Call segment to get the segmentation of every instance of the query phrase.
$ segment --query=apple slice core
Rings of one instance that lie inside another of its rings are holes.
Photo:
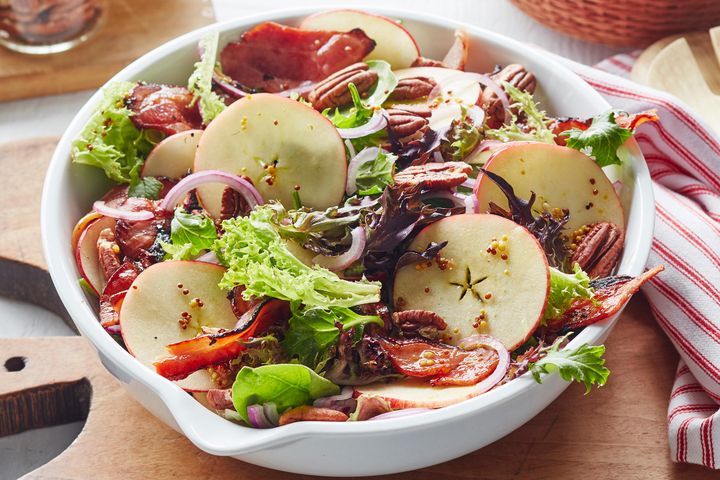
[[[163,140],[154,147],[148,156],[143,166],[142,173],[143,177],[147,176],[164,177],[175,180],[180,179],[191,171],[193,167],[197,147],[202,134],[202,130],[188,130],[169,136]]]
[[[167,261],[150,266],[141,273],[132,284],[123,302],[120,314],[121,333],[129,352],[142,363],[154,370],[153,363],[168,354],[165,347],[169,344],[193,338],[200,332],[199,326],[232,329],[237,321],[226,292],[219,288],[218,284],[225,271],[222,266],[196,261]],[[179,386],[190,391],[205,391],[214,387],[207,370],[200,370],[177,382]],[[183,329],[180,323],[184,313],[191,315],[190,323]],[[201,306],[195,299],[200,299]]]
[[[345,32],[357,28],[361,29],[372,39],[376,42],[375,49],[367,56],[365,60],[385,60],[395,69],[408,67],[419,57],[419,50],[416,42],[410,33],[397,22],[387,17],[349,9],[316,13],[306,18],[301,23],[300,28],[307,30],[332,30]]]
[[[432,242],[449,242],[440,252],[441,260],[405,266],[399,269],[394,280],[394,303],[397,310],[426,310],[438,313],[448,323],[442,338],[447,344],[460,345],[462,339],[478,333],[492,335],[511,351],[520,346],[537,328],[544,312],[549,291],[549,272],[545,254],[537,240],[524,228],[500,216],[484,214],[464,214],[446,218],[432,224],[421,231],[410,244],[409,250],[422,251]]]
[[[347,163],[344,144],[337,130],[329,120],[311,108],[291,99],[271,94],[257,94],[248,96],[233,103],[212,121],[201,137],[195,158],[194,171],[219,170],[249,178],[266,201],[276,199],[288,208],[293,208],[293,193],[298,190],[303,205],[320,211],[340,203],[344,194],[347,171]],[[204,184],[197,188],[198,196],[204,208],[216,218],[220,215],[222,194],[225,187],[220,184]]]
[[[537,196],[534,207],[538,209],[546,208],[550,210],[560,208],[569,209],[569,220],[565,227],[568,232],[573,232],[584,225],[604,221],[613,223],[623,230],[625,225],[622,205],[610,181],[600,167],[589,157],[583,153],[567,147],[535,142],[517,142],[508,144],[494,153],[485,164],[485,169],[501,176],[513,187],[516,195],[527,200],[533,191]],[[476,183],[475,192],[478,198],[480,211],[486,211],[492,201],[504,209],[508,209],[508,203],[506,198],[490,178],[481,174]]]

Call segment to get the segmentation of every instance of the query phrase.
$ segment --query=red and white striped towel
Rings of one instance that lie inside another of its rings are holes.
[[[644,154],[652,176],[656,205],[655,231],[649,265],[664,264],[666,270],[642,287],[658,323],[672,341],[681,356],[670,400],[667,418],[672,459],[677,462],[696,463],[712,468],[720,468],[720,137],[680,101],[669,94],[641,86],[626,79],[638,54],[622,54],[604,60],[593,68],[563,59],[559,59],[589,83],[615,108],[632,113],[652,108],[658,109],[660,123],[649,122],[639,127],[636,138]]]

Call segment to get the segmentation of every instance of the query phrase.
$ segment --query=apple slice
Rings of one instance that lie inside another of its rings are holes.
[[[95,211],[91,211],[82,217],[76,224],[73,229],[71,237],[71,241],[72,249],[75,250],[78,244],[80,237],[87,227],[91,222],[98,219],[102,217],[103,215]]]
[[[354,396],[358,396],[363,394],[380,396],[387,401],[391,408],[395,410],[409,408],[439,408],[460,402],[478,395],[483,392],[476,386],[462,386],[436,387],[432,386],[426,381],[415,379],[407,379],[386,383],[382,382],[354,387]]]
[[[265,200],[277,199],[287,208],[293,208],[293,194],[298,187],[303,205],[320,211],[340,203],[344,194],[347,171],[347,163],[344,144],[336,129],[329,120],[313,109],[289,98],[270,94],[258,94],[245,97],[233,103],[212,121],[201,137],[194,164],[194,171],[217,170],[248,177],[253,183]],[[197,188],[198,196],[204,208],[216,218],[220,215],[222,193],[225,187],[219,184],[205,184]]]
[[[142,272],[131,285],[123,302],[120,312],[121,334],[129,352],[142,363],[154,370],[153,362],[168,355],[166,345],[193,338],[200,332],[200,325],[210,327],[232,329],[237,321],[226,292],[217,287],[225,271],[222,266],[196,261],[165,261],[151,266]],[[200,370],[175,383],[189,391],[205,391],[214,387],[207,370]],[[180,324],[183,312],[193,316],[184,330]],[[194,299],[200,299],[201,305]]]
[[[75,257],[79,272],[85,280],[92,288],[96,295],[100,295],[103,290],[107,280],[100,264],[98,253],[97,244],[100,232],[109,227],[114,233],[116,224],[116,220],[109,217],[102,216],[91,221],[80,235],[75,250]]]
[[[306,18],[300,23],[300,28],[307,30],[331,30],[343,32],[358,28],[376,42],[374,50],[367,56],[365,60],[386,60],[393,69],[407,68],[419,57],[419,49],[416,42],[410,33],[396,21],[386,17],[350,9],[345,9],[317,13]]]
[[[170,179],[177,180],[186,175],[193,167],[196,150],[202,134],[202,130],[187,130],[167,137],[155,146],[148,156],[143,166],[142,172],[142,176],[166,177]]]
[[[569,220],[565,228],[571,232],[584,225],[604,221],[613,223],[624,230],[624,215],[620,201],[611,183],[602,170],[592,159],[583,153],[567,147],[535,142],[518,142],[509,144],[492,155],[485,165],[485,169],[501,176],[512,186],[517,196],[528,199],[533,191],[537,195],[534,208],[564,208],[569,210]],[[486,212],[491,201],[504,208],[509,209],[506,198],[490,178],[480,175],[476,183],[475,192],[478,198],[480,210]]]
[[[403,266],[397,271],[394,281],[394,302],[397,310],[426,310],[438,313],[447,323],[443,341],[458,346],[463,338],[479,333],[485,333],[497,338],[510,351],[522,345],[538,326],[544,312],[549,291],[549,272],[545,254],[535,237],[524,228],[500,216],[485,214],[462,214],[442,219],[423,229],[410,244],[409,250],[422,251],[432,242],[449,242],[440,253],[443,261]]]

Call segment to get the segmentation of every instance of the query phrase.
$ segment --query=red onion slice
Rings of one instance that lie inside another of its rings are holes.
[[[405,408],[407,409],[396,410],[381,414],[371,418],[368,420],[379,420],[386,419],[399,418],[411,415],[432,411],[432,409],[426,408]]]
[[[198,261],[207,263],[218,264],[220,263],[218,258],[215,252],[211,251],[210,251],[196,258],[195,260]]]
[[[459,186],[467,188],[471,189],[474,189],[476,181],[476,179],[472,178],[468,178],[468,179]]]
[[[274,426],[268,419],[265,414],[263,406],[258,404],[247,406],[247,412],[248,418],[250,425],[256,428],[271,428]]]
[[[464,204],[466,209],[465,214],[471,214],[478,213],[479,203],[475,194],[471,193],[472,194],[464,195]],[[460,193],[455,195],[461,195]]]
[[[313,258],[312,262],[334,271],[341,271],[348,267],[361,257],[365,248],[366,240],[366,235],[364,227],[358,226],[351,231],[352,242],[349,249],[343,254],[336,256],[330,256],[318,255]]]
[[[174,210],[175,206],[183,200],[188,192],[205,183],[221,183],[226,185],[239,193],[251,209],[258,205],[262,205],[264,201],[261,195],[249,181],[241,177],[217,170],[206,170],[194,173],[184,178],[171,189],[160,203],[160,207],[168,211]]]
[[[444,159],[440,151],[434,151],[432,157],[432,161],[435,163],[444,163],[445,160]]]
[[[122,220],[131,221],[144,221],[153,219],[155,216],[153,212],[147,210],[133,211],[125,210],[108,206],[104,201],[96,201],[93,205],[93,210],[105,216]]]
[[[484,126],[485,116],[485,111],[481,108],[475,105],[467,109],[466,115],[473,123],[473,124],[477,129],[482,130]]]
[[[357,153],[352,143],[349,139],[345,139],[344,143],[348,151],[350,158],[354,158],[357,154]]]
[[[272,402],[267,403],[263,404],[263,410],[265,417],[272,426],[277,426],[279,422],[279,418],[280,416],[278,412],[276,404]]]
[[[323,408],[328,408],[328,405],[331,405],[335,402],[347,400],[351,399],[354,391],[353,387],[346,386],[342,389],[340,394],[326,397],[322,397],[317,399],[313,401],[313,406]]]
[[[349,196],[353,194],[357,191],[357,187],[356,183],[357,175],[361,166],[367,162],[375,160],[377,157],[383,150],[378,147],[368,147],[361,151],[351,159],[348,166],[348,170],[346,182],[346,194]]]
[[[376,109],[374,112],[372,117],[364,124],[357,127],[344,129],[340,128],[337,129],[341,137],[347,139],[352,139],[364,137],[382,130],[387,124],[387,117],[383,109]]]
[[[504,378],[510,365],[510,353],[498,339],[489,335],[472,335],[472,336],[461,339],[459,345],[466,350],[471,350],[471,347],[486,346],[495,350],[499,357],[499,361],[493,373],[475,385],[478,394],[486,392],[492,388]]]

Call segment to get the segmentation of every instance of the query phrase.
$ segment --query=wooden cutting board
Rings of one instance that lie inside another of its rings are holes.
[[[165,42],[179,35],[214,22],[214,17],[210,0],[107,0],[108,10],[103,24],[87,42],[69,51],[53,55],[39,56],[25,55],[0,48],[0,101],[71,92],[98,87],[136,58]]]
[[[643,298],[633,299],[607,342],[607,365],[613,372],[607,385],[584,396],[582,386],[572,385],[560,398],[530,422],[496,443],[456,460],[410,473],[386,477],[419,480],[456,479],[557,479],[561,478],[626,479],[717,479],[717,473],[698,466],[674,464],[670,461],[666,425],[666,410],[678,357],[674,349],[656,325]],[[94,478],[157,479],[235,478],[240,479],[287,479],[304,477],[263,469],[228,458],[210,456],[195,448],[189,441],[157,420],[126,394],[118,382],[106,372],[89,343],[82,337],[0,339],[0,436],[87,418],[83,431],[68,449],[47,464],[24,477],[28,479],[61,478],[67,480]],[[56,139],[46,138],[0,145],[0,169],[10,175],[0,191],[0,205],[14,205],[12,209],[0,209],[0,278],[6,286],[14,280],[23,285],[32,274],[50,284],[43,268],[37,220],[41,176],[36,173],[44,171]],[[19,298],[45,304],[37,298],[37,288],[17,289]],[[17,268],[8,274],[7,262],[16,262]],[[24,168],[9,168],[10,163]]]

